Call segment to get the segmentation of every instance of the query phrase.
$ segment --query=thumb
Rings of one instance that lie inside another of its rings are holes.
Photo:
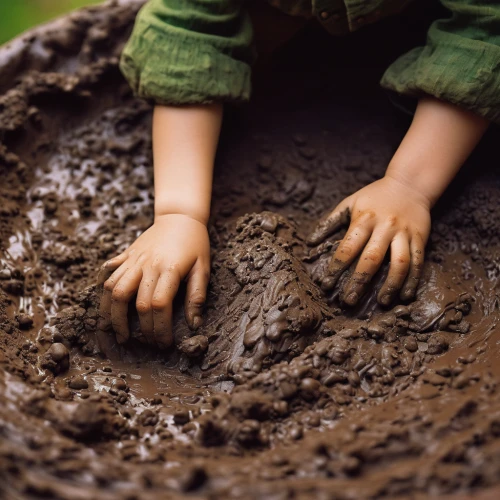
[[[99,286],[104,284],[118,267],[125,262],[127,258],[127,254],[125,252],[109,260],[102,265],[99,270],[97,278],[97,285]]]
[[[307,244],[313,246],[317,245],[336,232],[343,226],[348,224],[350,217],[350,210],[345,201],[340,204],[325,218],[320,221],[307,239]]]

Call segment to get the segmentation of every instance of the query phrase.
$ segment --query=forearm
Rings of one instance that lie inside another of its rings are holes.
[[[423,198],[431,207],[435,204],[477,144],[488,127],[489,122],[485,119],[459,107],[433,98],[427,97],[420,100],[412,123],[400,146],[393,157],[387,170],[386,175],[413,188],[422,194]]]
[[[153,145],[155,188],[155,217],[166,214],[185,214],[205,224],[209,219],[212,187],[213,169],[222,120],[223,108],[222,104],[212,104],[180,107],[156,106],[153,117]]]

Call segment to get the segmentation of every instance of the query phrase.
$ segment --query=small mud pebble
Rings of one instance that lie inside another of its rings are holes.
[[[197,335],[183,340],[179,346],[179,350],[187,356],[191,358],[196,358],[202,355],[207,351],[208,347],[208,338],[203,335]]]
[[[437,333],[430,336],[428,343],[427,353],[435,355],[440,354],[446,351],[449,347],[449,343],[447,339],[441,334]]]
[[[406,319],[410,317],[410,312],[408,307],[404,305],[398,305],[391,311],[399,318],[404,318]]]
[[[190,415],[188,410],[186,409],[180,409],[175,412],[173,416],[174,422],[177,425],[183,425],[189,422],[190,420]]]
[[[11,278],[12,274],[10,270],[8,269],[4,269],[0,270],[0,280],[7,280]]]
[[[309,401],[318,398],[319,394],[319,390],[321,386],[320,382],[312,378],[304,378],[301,383],[300,387],[302,396],[305,399]]]
[[[432,372],[427,372],[429,373],[425,373],[423,377],[422,376],[423,381],[435,386],[446,385],[448,384],[448,380],[440,375],[436,373]]]
[[[55,213],[57,211],[58,207],[58,203],[57,199],[53,196],[50,196],[44,199],[44,211],[46,215],[51,215]]]
[[[359,338],[361,337],[361,333],[358,329],[348,328],[344,328],[337,334],[343,338],[348,339],[354,340]]]
[[[21,330],[28,330],[32,328],[34,323],[33,318],[30,316],[26,314],[19,314],[17,318],[18,325]]]
[[[453,387],[457,389],[461,389],[467,386],[468,385],[470,380],[468,376],[464,374],[460,374],[459,376],[455,378],[452,384]]]
[[[418,349],[418,343],[414,337],[411,336],[404,339],[404,346],[407,351],[412,352],[412,353],[417,351]]]
[[[149,426],[153,426],[157,424],[159,420],[159,418],[157,414],[153,411],[149,409],[146,409],[140,414],[139,419],[140,423],[145,427]]]
[[[195,466],[189,468],[182,473],[179,478],[179,486],[182,492],[191,492],[197,490],[202,487],[208,478],[207,474],[204,468]]]
[[[1,286],[4,291],[12,295],[19,296],[23,295],[24,291],[24,282],[20,280],[16,279],[10,279],[12,280],[4,281],[2,282]]]
[[[70,381],[68,385],[70,388],[76,390],[87,389],[89,385],[87,381],[84,377],[81,376],[77,376]]]
[[[116,378],[118,379],[114,379],[111,386],[114,390],[119,391],[125,391],[128,387],[126,381],[121,378]]]
[[[303,436],[303,427],[299,425],[295,425],[293,426],[292,426],[289,432],[289,434],[290,438],[294,440],[298,440],[302,438]]]
[[[297,392],[297,386],[294,384],[285,381],[280,384],[280,389],[281,397],[286,400],[292,398]]]
[[[64,344],[60,343],[54,343],[48,350],[44,356],[42,360],[42,367],[51,370],[54,374],[58,374],[65,371],[69,368],[70,360],[70,355],[69,351]]]

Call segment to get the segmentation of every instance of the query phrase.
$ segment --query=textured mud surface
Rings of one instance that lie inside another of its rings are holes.
[[[152,173],[150,151],[150,106],[133,98],[117,69],[117,58],[138,4],[92,9],[42,29],[0,51],[0,394],[0,497],[5,498],[109,499],[204,498],[426,498],[432,494],[453,498],[497,498],[500,473],[499,252],[500,180],[491,160],[499,132],[492,132],[436,211],[425,276],[415,302],[380,309],[375,303],[376,289],[354,311],[341,308],[334,292],[326,297],[320,285],[336,242],[332,240],[311,250],[303,240],[317,218],[351,192],[381,175],[408,122],[390,105],[375,84],[382,67],[394,57],[381,33],[393,29],[402,38],[407,25],[387,23],[347,42],[330,41],[311,27],[284,56],[250,108],[230,113],[218,160],[210,234],[213,248],[212,275],[205,326],[193,333],[186,327],[180,303],[175,320],[176,347],[165,356],[147,349],[138,337],[122,348],[96,332],[99,289],[95,284],[98,266],[132,242],[151,223]],[[378,41],[367,48],[370,35]]]

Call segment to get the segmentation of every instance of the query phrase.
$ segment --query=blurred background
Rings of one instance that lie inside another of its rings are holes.
[[[27,29],[61,15],[75,9],[88,5],[100,3],[103,0],[0,0],[0,44],[5,43]]]

